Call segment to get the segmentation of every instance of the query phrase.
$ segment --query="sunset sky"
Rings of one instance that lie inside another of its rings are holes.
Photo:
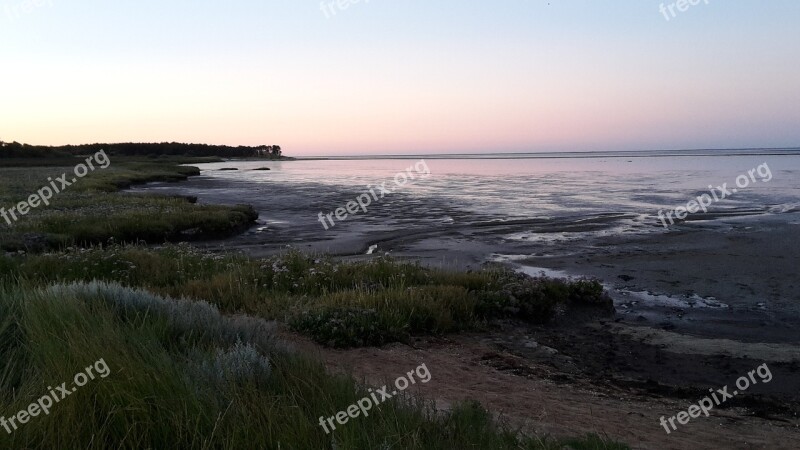
[[[42,144],[175,141],[239,145],[280,144],[290,156],[333,154],[568,151],[800,146],[800,3],[796,0],[705,0],[667,20],[659,10],[660,0],[576,1],[363,0],[342,10],[334,3],[324,11],[319,0],[123,0],[43,0],[40,6],[17,0],[0,0],[0,140]]]

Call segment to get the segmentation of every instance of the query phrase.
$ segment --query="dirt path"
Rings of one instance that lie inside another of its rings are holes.
[[[660,449],[795,449],[800,448],[800,419],[768,420],[752,416],[744,407],[712,410],[710,418],[697,417],[668,435],[659,423],[660,416],[672,416],[688,408],[692,401],[644,395],[637,391],[610,386],[598,386],[580,381],[560,382],[536,374],[552,373],[553,367],[520,360],[516,356],[500,351],[482,335],[461,335],[444,340],[420,341],[412,346],[397,344],[378,349],[374,348],[343,350],[325,349],[301,336],[285,332],[283,338],[293,343],[299,350],[319,357],[333,371],[347,373],[374,386],[390,382],[422,363],[426,364],[432,375],[430,383],[416,385],[416,392],[435,400],[438,408],[447,409],[451,404],[471,399],[478,400],[488,409],[507,418],[512,425],[541,435],[568,436],[596,433],[624,442],[635,448]]]

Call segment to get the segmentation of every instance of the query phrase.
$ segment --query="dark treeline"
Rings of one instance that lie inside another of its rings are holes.
[[[223,157],[254,157],[276,159],[280,158],[282,154],[280,146],[272,145],[252,146],[239,146],[235,147],[220,145],[169,143],[136,143],[96,144],[53,146],[43,146],[23,144],[16,142],[7,143],[0,140],[0,158],[14,158],[65,157],[92,154],[102,150],[111,155],[132,156],[161,156],[159,155],[202,157],[210,156]]]

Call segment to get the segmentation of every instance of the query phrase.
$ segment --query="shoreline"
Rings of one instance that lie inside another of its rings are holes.
[[[689,223],[665,233],[619,234],[586,240],[549,241],[544,253],[541,242],[501,241],[496,236],[533,227],[550,232],[610,229],[629,216],[622,214],[573,223],[536,219],[445,227],[433,224],[412,230],[380,230],[363,223],[321,238],[315,229],[294,223],[264,222],[242,235],[221,241],[197,243],[205,249],[223,251],[236,250],[257,258],[282,251],[287,244],[302,251],[321,252],[335,248],[336,259],[361,260],[384,254],[429,266],[462,270],[476,269],[504,254],[514,256],[506,265],[536,267],[600,279],[609,290],[618,310],[615,319],[595,319],[550,327],[521,327],[513,325],[472,337],[458,335],[445,337],[442,342],[463,345],[463,339],[478,339],[491,356],[487,364],[518,377],[535,376],[556,382],[577,383],[591,389],[624,389],[636,403],[655,397],[667,402],[690,402],[708,386],[723,386],[767,360],[776,376],[766,392],[756,391],[741,401],[744,409],[726,409],[724,414],[738,418],[717,432],[741,435],[729,427],[754,411],[765,421],[756,423],[746,432],[760,433],[774,417],[798,427],[796,406],[800,400],[800,356],[797,351],[800,302],[793,269],[800,260],[800,243],[795,238],[797,227],[783,215],[723,219],[712,224]],[[223,204],[252,194],[240,191],[240,182],[207,178],[182,183],[178,189],[189,190],[203,201]],[[358,354],[395,354],[396,347],[344,351],[358,376],[381,372]],[[303,197],[303,187],[289,186],[274,191],[270,215],[280,217],[283,210],[294,207],[294,199]],[[660,435],[652,428],[628,436],[618,435],[634,447]],[[550,420],[533,420],[540,427],[559,427]],[[552,353],[531,352],[530,346],[552,349]],[[379,245],[377,255],[365,255],[370,245]],[[764,301],[752,300],[756,291],[766,292]],[[594,400],[589,395],[579,400],[591,405]],[[748,225],[752,220],[760,220],[761,228]],[[433,353],[450,351],[442,348],[433,345]],[[767,441],[779,447],[783,438]],[[755,274],[752,267],[764,268]],[[651,422],[658,428],[657,416]],[[693,268],[704,267],[703,274]],[[285,239],[292,234],[297,240]]]
[[[467,217],[455,210],[443,212],[454,221],[444,226],[435,220],[413,228],[405,228],[390,218],[388,226],[376,225],[364,217],[349,222],[347,229],[337,228],[325,233],[316,222],[292,223],[295,217],[284,212],[296,213],[296,199],[306,197],[308,189],[289,186],[272,193],[270,211],[261,211],[258,223],[241,234],[223,239],[195,242],[197,246],[211,250],[235,250],[256,257],[275,255],[289,246],[305,252],[328,254],[340,259],[367,259],[382,255],[417,261],[426,266],[458,270],[477,269],[488,263],[501,263],[534,274],[540,268],[565,276],[597,278],[605,284],[623,317],[633,317],[637,320],[656,318],[659,326],[705,336],[742,337],[747,340],[757,339],[740,326],[750,317],[769,322],[755,328],[760,337],[766,331],[770,342],[800,343],[793,332],[800,324],[800,284],[796,281],[794,268],[800,265],[800,243],[794,237],[800,225],[790,221],[797,213],[722,218],[711,224],[687,224],[665,232],[659,230],[645,234],[604,234],[586,238],[537,241],[524,236],[514,240],[498,237],[524,233],[543,236],[613,230],[632,216],[625,214],[614,214],[575,221],[569,218],[496,221]],[[244,204],[261,194],[244,191],[239,181],[194,177],[179,184],[152,183],[128,191],[190,195],[203,204]],[[710,331],[706,324],[699,326],[695,317],[718,322]],[[398,216],[421,205],[414,203],[403,207]],[[384,211],[378,211],[376,221],[385,219]],[[439,203],[428,208],[444,209]],[[367,253],[376,245],[374,254]]]

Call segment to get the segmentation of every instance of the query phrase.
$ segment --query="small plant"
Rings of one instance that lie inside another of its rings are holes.
[[[613,301],[608,295],[603,286],[598,280],[580,279],[571,282],[570,287],[569,300],[574,303],[600,307],[609,310],[614,310]]]
[[[218,349],[212,358],[204,360],[199,366],[200,371],[213,382],[217,385],[223,387],[232,385],[251,384],[257,384],[267,379],[271,372],[271,366],[268,358],[260,354],[251,343],[243,344],[240,339],[234,346],[226,350]]]

